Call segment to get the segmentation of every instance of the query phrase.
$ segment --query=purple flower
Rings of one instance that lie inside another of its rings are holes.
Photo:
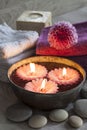
[[[50,29],[48,35],[48,41],[51,47],[56,48],[58,50],[65,49],[69,48],[74,45],[78,42],[78,36],[77,32],[75,28],[71,23],[63,21],[59,22],[58,23],[53,25]]]

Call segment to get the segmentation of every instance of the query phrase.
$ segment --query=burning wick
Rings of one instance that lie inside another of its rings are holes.
[[[67,73],[66,68],[63,68],[63,77],[64,79]]]
[[[34,63],[30,63],[30,70],[31,74],[35,73],[35,64]]]
[[[27,82],[24,87],[25,90],[26,88],[26,90],[38,93],[45,93],[43,94],[49,93],[47,94],[52,93],[50,94],[55,93],[59,91],[58,89],[59,89],[57,84],[54,82],[50,80],[46,80],[48,79],[44,78],[45,79],[41,78],[39,79],[38,77],[36,80],[32,80],[31,82]]]
[[[47,79],[44,79],[41,84],[41,90],[42,92],[45,88],[46,82],[47,84]]]

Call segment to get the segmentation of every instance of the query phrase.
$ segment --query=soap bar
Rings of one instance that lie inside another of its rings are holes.
[[[41,30],[45,27],[52,25],[52,20],[51,22],[52,17],[51,19],[52,15],[51,12],[39,11],[25,11],[25,13],[24,11],[22,15],[21,13],[21,17],[20,15],[16,22],[16,26],[18,30],[33,30],[34,32],[34,30],[38,32],[40,35]]]

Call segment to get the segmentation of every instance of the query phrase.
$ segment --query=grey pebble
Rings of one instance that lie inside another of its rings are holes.
[[[72,127],[77,128],[81,127],[83,125],[83,121],[79,116],[73,115],[74,116],[70,116],[68,122],[69,120],[69,123]]]
[[[85,118],[87,118],[87,99],[80,99],[76,101],[74,105],[74,110],[76,113],[77,114],[82,117]]]
[[[50,120],[57,122],[61,122],[67,119],[68,117],[68,112],[66,110],[62,109],[56,109],[52,111],[51,111],[49,115]]]
[[[87,79],[84,85],[81,90],[81,95],[83,98],[87,98]]]
[[[15,104],[7,108],[6,113],[6,117],[10,120],[16,122],[21,122],[27,120],[32,114],[32,112],[31,107],[30,109],[27,105],[20,103],[16,103],[18,104]]]
[[[35,115],[30,118],[28,123],[30,127],[35,128],[40,128],[46,125],[47,123],[47,118],[45,116],[41,115]]]

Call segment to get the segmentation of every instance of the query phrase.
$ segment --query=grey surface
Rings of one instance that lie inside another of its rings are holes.
[[[37,10],[48,11],[52,11],[53,19],[53,23],[58,21],[59,20],[65,20],[70,21],[73,23],[75,23],[83,21],[87,21],[87,0],[51,0],[15,0],[0,0],[0,23],[5,22],[3,21],[7,22],[8,25],[14,28],[15,28],[15,24],[16,20],[23,11],[27,10],[25,9],[32,10]],[[7,107],[13,104],[17,101],[17,99],[14,94],[10,87],[9,88],[8,84],[0,81],[0,130],[33,130],[33,129],[28,127],[27,121],[23,123],[14,123],[8,120],[7,119],[5,115],[5,114]],[[76,129],[72,128],[68,125],[67,121],[66,121],[62,123],[54,123],[50,121],[48,121],[48,124],[44,127],[40,129],[43,130],[76,130]],[[84,124],[81,128],[77,129],[77,130],[87,130],[87,120],[84,120]],[[46,112],[45,113],[46,115]]]
[[[78,21],[82,21],[82,19],[87,20],[87,15],[86,11],[87,9],[83,7],[86,7],[87,5],[87,0],[43,0],[45,1],[41,0],[0,0],[0,23],[5,22],[7,22],[8,25],[14,28],[15,28],[16,23],[16,19],[26,10],[34,10],[47,11],[51,11],[52,13],[53,23],[61,19],[62,20],[64,19],[77,22]],[[70,13],[71,11],[73,11],[71,12],[76,11],[73,15],[68,15],[68,16],[64,18],[64,14],[66,13]],[[81,11],[78,15],[78,12],[77,12],[80,8]],[[61,16],[62,14],[62,18]]]

